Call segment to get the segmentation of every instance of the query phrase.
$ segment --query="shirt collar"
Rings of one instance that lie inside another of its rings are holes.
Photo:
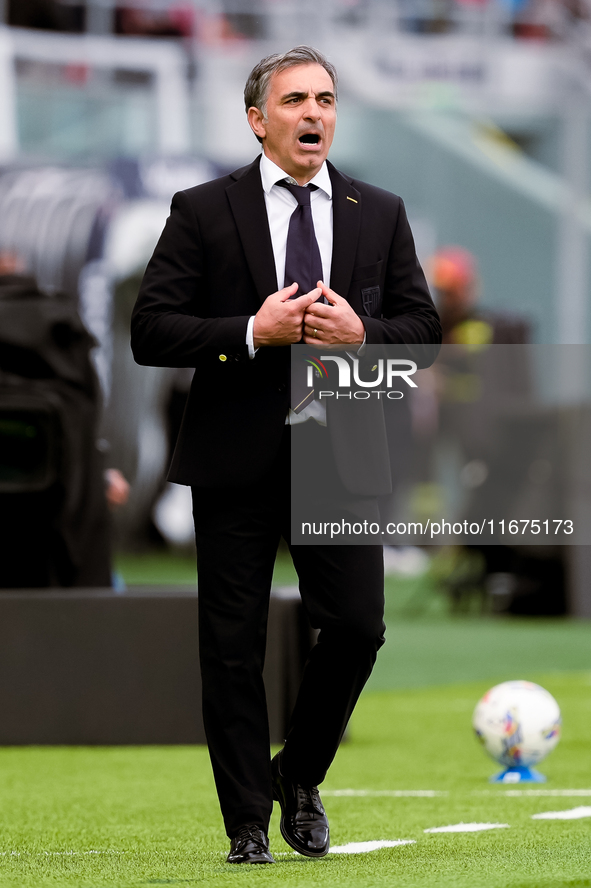
[[[261,158],[260,169],[262,184],[265,193],[268,194],[275,183],[290,176],[268,158],[263,151]],[[325,161],[318,172],[308,184],[314,184],[326,194],[331,200],[332,196],[332,185],[327,166]]]

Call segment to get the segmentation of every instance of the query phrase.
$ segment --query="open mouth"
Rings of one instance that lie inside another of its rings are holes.
[[[320,139],[318,134],[309,133],[301,136],[298,141],[303,144],[310,144],[314,145],[319,143]]]

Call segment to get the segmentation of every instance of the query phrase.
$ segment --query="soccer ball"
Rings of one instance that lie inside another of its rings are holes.
[[[541,761],[557,744],[560,738],[561,722],[559,706],[551,694],[540,686],[531,682],[519,680],[505,682],[494,687],[485,694],[476,706],[473,717],[473,726],[478,738],[491,757],[506,767],[532,766]]]

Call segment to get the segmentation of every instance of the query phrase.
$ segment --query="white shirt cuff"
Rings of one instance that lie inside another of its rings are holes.
[[[249,359],[253,359],[255,355],[258,350],[254,348],[254,332],[253,334],[255,316],[251,316],[248,322],[246,334],[246,342],[248,350]]]

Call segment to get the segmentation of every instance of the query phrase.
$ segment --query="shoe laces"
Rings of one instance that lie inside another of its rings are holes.
[[[310,811],[321,816],[325,814],[320,798],[318,787],[313,787],[307,788],[297,784],[297,794],[298,808],[301,810],[305,810]]]
[[[254,824],[244,824],[238,831],[234,839],[241,844],[246,842],[251,839],[266,846],[265,837],[262,829]]]

